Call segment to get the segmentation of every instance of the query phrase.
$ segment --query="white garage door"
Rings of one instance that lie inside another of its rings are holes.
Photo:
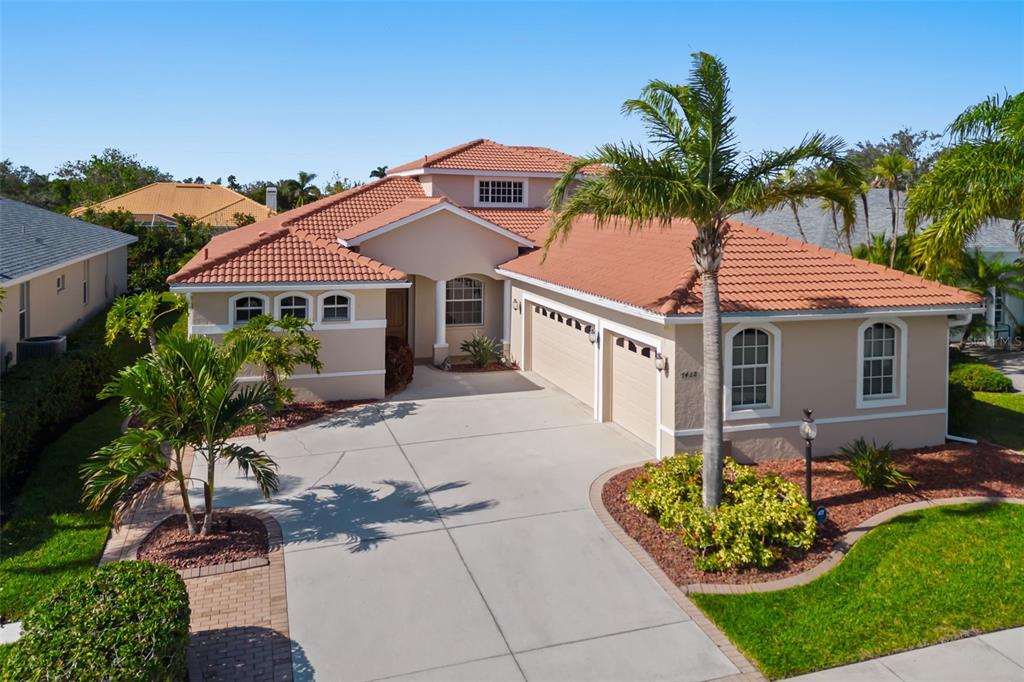
[[[592,406],[594,393],[594,349],[588,338],[592,325],[554,309],[534,304],[531,309],[530,356],[530,368],[586,404]]]
[[[655,349],[620,335],[610,335],[611,349],[609,354],[610,370],[610,406],[608,413],[610,419],[649,443],[655,443],[656,413],[656,388]]]

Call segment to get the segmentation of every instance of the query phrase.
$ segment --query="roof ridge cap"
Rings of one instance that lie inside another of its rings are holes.
[[[95,206],[106,203],[110,201],[124,197],[156,185],[165,184],[175,184],[176,181],[155,181],[121,194],[72,209],[72,212],[77,211],[84,211]],[[69,215],[70,217],[77,218]]]
[[[431,167],[436,163],[450,158],[454,155],[462,152],[486,142],[494,144],[500,144],[486,138],[477,138],[442,151],[432,158],[431,155],[425,155],[423,165],[420,167],[425,168]]]

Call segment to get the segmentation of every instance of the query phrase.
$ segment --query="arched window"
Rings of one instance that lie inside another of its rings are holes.
[[[308,300],[302,296],[293,295],[284,297],[280,300],[279,311],[279,316],[282,318],[286,316],[291,316],[300,319],[308,319],[309,315],[308,309],[309,305]]]
[[[897,329],[892,325],[880,322],[871,325],[863,330],[863,355],[862,394],[865,399],[890,398],[896,396],[897,348]]]
[[[731,392],[732,409],[743,408],[765,407],[769,405],[770,338],[767,333],[759,329],[749,328],[741,331],[732,337]]]
[[[244,324],[256,316],[264,314],[264,300],[255,296],[245,296],[235,299],[234,306],[234,322]]]
[[[341,295],[329,295],[323,299],[322,316],[322,321],[327,322],[333,322],[346,321],[350,320],[351,312],[351,307],[350,300],[347,296]]]
[[[474,278],[462,276],[448,280],[446,286],[446,325],[483,325],[483,282]]]

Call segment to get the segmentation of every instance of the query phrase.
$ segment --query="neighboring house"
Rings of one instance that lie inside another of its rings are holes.
[[[1013,326],[1024,324],[1024,299],[998,291],[991,291],[985,304],[985,314],[989,329],[986,340],[989,346],[994,345],[996,336],[1007,337],[1013,333]],[[800,223],[809,243],[845,252],[847,248],[845,237],[837,237],[830,212],[821,206],[819,202],[810,202],[798,209]],[[1011,220],[996,220],[982,228],[967,248],[977,248],[987,257],[999,256],[1008,262],[1024,258],[1014,239]],[[887,189],[877,188],[868,192],[868,216],[871,235],[881,234],[889,238],[892,232],[891,212]],[[781,208],[760,216],[746,215],[740,217],[743,221],[788,237],[801,239],[791,208]],[[868,239],[862,202],[859,196],[856,200],[856,222],[850,240],[853,245],[867,243]],[[906,234],[903,219],[903,206],[907,193],[901,192],[897,215],[897,228],[900,235]]]
[[[28,337],[64,335],[106,306],[127,287],[127,245],[136,241],[136,237],[12,200],[0,198],[0,286],[5,292],[0,324],[0,365],[4,368],[17,361],[17,342]]]
[[[523,368],[538,373],[592,408],[595,420],[615,422],[651,445],[656,454],[699,447],[702,418],[701,290],[690,251],[694,228],[686,222],[631,233],[614,224],[600,230],[583,218],[566,241],[554,245],[546,257],[539,247],[549,228],[548,194],[570,157],[546,148],[508,146],[480,139],[390,170],[386,178],[218,236],[168,281],[190,300],[189,331],[217,338],[258,313],[306,317],[321,340],[322,373],[299,369],[290,382],[301,393],[327,399],[383,397],[385,336],[406,338],[418,360],[438,363],[459,352],[460,343],[476,332],[500,339],[508,356]],[[821,425],[818,452],[827,453],[860,434],[901,447],[941,444],[946,436],[947,329],[952,321],[982,309],[976,296],[736,223],[721,273],[726,431],[736,457],[746,460],[795,455],[803,450],[796,430],[803,408],[812,408]]]
[[[252,199],[221,185],[168,182],[157,182],[86,207],[77,208],[71,212],[71,216],[79,216],[89,209],[99,212],[125,210],[131,213],[140,225],[175,225],[174,214],[188,215],[215,228],[233,228],[237,226],[235,214],[250,215],[257,221],[270,217],[274,211]]]

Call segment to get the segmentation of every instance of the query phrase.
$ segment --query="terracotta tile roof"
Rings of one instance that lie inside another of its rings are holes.
[[[349,227],[344,228],[338,232],[338,237],[342,239],[351,239],[408,217],[442,203],[451,203],[444,197],[417,197],[406,199]]]
[[[390,176],[326,198],[281,215],[285,224],[304,229],[325,239],[336,240],[345,229],[354,226],[395,206],[408,199],[425,197],[421,183],[414,178],[395,176]]]
[[[733,223],[720,272],[721,305],[724,313],[767,312],[960,305],[979,305],[979,297],[965,292],[738,223]],[[701,288],[689,247],[696,232],[691,223],[679,221],[668,227],[655,226],[630,233],[623,224],[596,229],[592,219],[580,219],[566,242],[553,245],[546,258],[540,249],[500,266],[507,270],[665,315],[693,315],[701,312]]]
[[[485,139],[476,139],[387,170],[391,174],[414,170],[442,169],[451,170],[520,172],[525,174],[538,173],[561,173],[574,157],[556,150],[543,147],[521,146],[508,146]]]
[[[224,186],[211,184],[195,184],[171,182],[157,182],[90,206],[78,208],[71,212],[72,216],[81,215],[88,207],[98,211],[126,210],[136,215],[160,215],[171,217],[176,213],[192,216],[210,225],[219,227],[236,225],[233,216],[237,212],[251,215],[259,221],[274,214],[265,206]]]
[[[518,235],[531,239],[539,244],[543,242],[550,224],[551,214],[548,209],[482,208],[465,208],[470,212],[483,219]]]

